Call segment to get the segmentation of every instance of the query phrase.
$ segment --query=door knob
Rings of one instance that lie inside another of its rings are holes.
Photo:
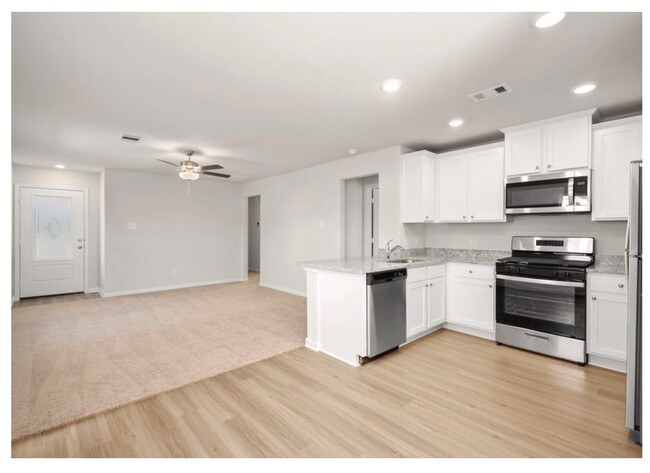
[[[83,249],[83,246],[82,245],[78,245],[77,248],[78,249]]]
[[[548,163],[547,168],[551,168],[552,167],[550,163],[549,165]]]
[[[81,243],[85,240],[83,239],[85,238],[81,237],[76,240],[80,243]]]
[[[624,286],[624,284],[620,283],[618,285],[619,288],[623,288]]]

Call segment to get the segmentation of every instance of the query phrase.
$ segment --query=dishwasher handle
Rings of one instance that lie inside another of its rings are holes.
[[[367,285],[373,285],[386,283],[398,281],[407,278],[407,269],[397,269],[395,270],[391,270],[369,273],[367,275]]]

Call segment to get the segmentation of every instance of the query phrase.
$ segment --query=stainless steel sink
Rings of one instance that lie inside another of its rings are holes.
[[[414,263],[424,261],[423,259],[419,259],[409,258],[407,259],[402,259],[388,260],[385,262],[392,263],[402,264],[407,263]]]

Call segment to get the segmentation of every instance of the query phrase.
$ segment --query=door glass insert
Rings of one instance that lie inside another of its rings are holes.
[[[508,281],[505,285],[504,298],[504,308],[506,313],[512,316],[521,317],[570,326],[575,325],[576,306],[575,308],[576,294],[575,287],[553,286],[523,282]]]
[[[71,232],[71,197],[36,195],[33,198],[33,213],[34,217],[33,260],[37,261],[73,258],[73,236]]]

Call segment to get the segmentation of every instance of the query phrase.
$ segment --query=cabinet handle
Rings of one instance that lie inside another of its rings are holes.
[[[596,296],[592,296],[591,299],[592,300],[596,301],[594,300],[596,300]]]
[[[467,216],[463,215],[463,219],[466,219],[466,217]]]
[[[492,288],[493,287],[491,283],[489,286],[489,288]]]
[[[547,168],[551,168],[552,167],[550,163],[549,165],[548,163]]]
[[[472,219],[474,219],[474,216],[472,215],[469,217]]]
[[[619,283],[618,286],[619,288],[623,288],[624,286],[624,284],[623,283]]]
[[[430,216],[425,216],[425,219],[428,219],[429,217]]]
[[[470,272],[468,273],[473,274],[473,271],[471,270],[468,271]]]
[[[535,170],[539,170],[539,166],[535,166]]]

